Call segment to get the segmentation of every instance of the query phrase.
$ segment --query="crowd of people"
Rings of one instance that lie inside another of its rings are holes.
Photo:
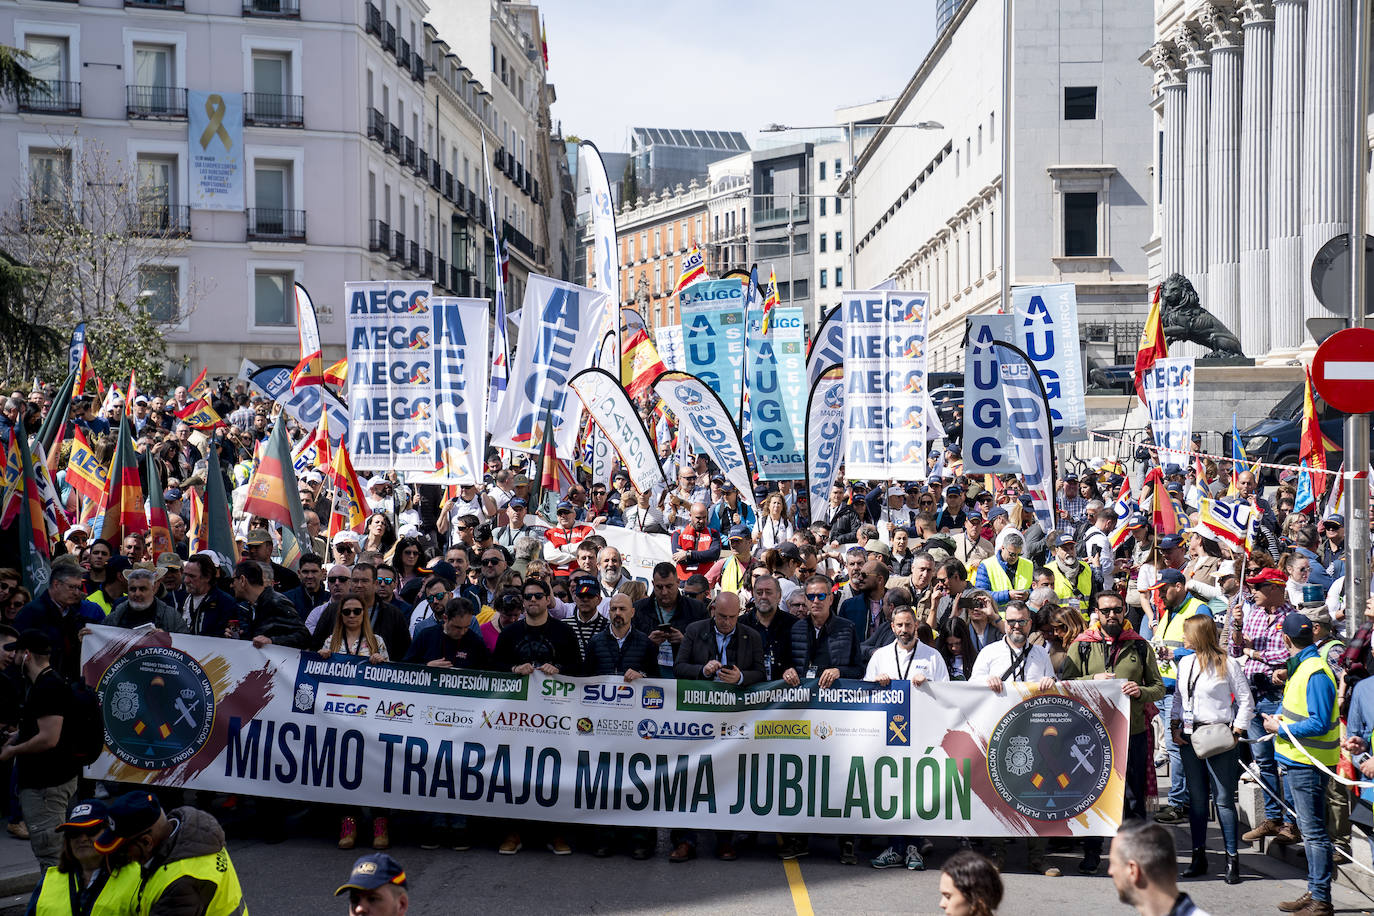
[[[408,482],[390,471],[366,478],[369,515],[363,532],[322,533],[333,495],[319,470],[304,467],[296,479],[311,538],[297,562],[285,566],[277,523],[241,512],[256,446],[272,429],[271,401],[221,385],[215,396],[229,425],[207,436],[174,419],[185,389],[166,399],[138,395],[133,406],[142,474],[155,461],[171,525],[171,548],[154,556],[139,532],[111,541],[79,523],[67,531],[44,592],[26,593],[17,570],[0,569],[0,631],[13,640],[0,654],[0,713],[14,732],[0,763],[13,762],[10,833],[29,837],[41,864],[59,866],[64,815],[78,791],[76,769],[57,760],[49,705],[77,675],[81,639],[91,624],[157,629],[412,664],[502,671],[699,679],[739,685],[768,681],[966,681],[1000,693],[1006,683],[1113,678],[1130,701],[1124,818],[1189,825],[1192,853],[1187,876],[1210,875],[1205,835],[1212,804],[1223,835],[1224,881],[1241,881],[1241,845],[1265,839],[1306,846],[1309,890],[1288,911],[1329,914],[1333,846],[1350,855],[1349,792],[1327,775],[1346,759],[1373,776],[1374,679],[1367,680],[1369,632],[1342,642],[1345,519],[1297,512],[1292,482],[1280,480],[1267,500],[1254,474],[1210,461],[1164,466],[1159,483],[1191,516],[1185,530],[1161,533],[1148,512],[1150,484],[1128,503],[1122,467],[1095,460],[1081,476],[1061,470],[1053,525],[1041,522],[1019,476],[964,475],[956,447],[940,457],[940,474],[920,483],[838,480],[822,505],[811,506],[802,482],[759,483],[749,500],[698,454],[661,492],[639,491],[621,469],[608,481],[578,482],[555,497],[536,486],[534,463],[490,450],[482,482],[456,487]],[[467,848],[489,838],[502,854],[516,854],[535,833],[553,853],[655,855],[656,832],[640,828],[588,831],[447,816],[421,817],[414,838],[423,847]],[[209,449],[216,449],[235,508],[236,557],[189,549],[189,490],[204,487]],[[603,532],[618,527],[668,536],[669,554],[644,581],[631,575]],[[1256,517],[1249,545],[1235,546],[1196,520],[1201,497],[1246,504]],[[391,813],[376,809],[339,813],[339,846],[391,846]],[[935,847],[927,837],[893,836],[872,852],[872,867],[922,869]],[[1235,802],[1238,780],[1250,765],[1264,786],[1264,819],[1242,834]],[[75,420],[105,450],[124,404],[106,405],[103,416],[88,399],[76,406]],[[42,396],[7,401],[3,421],[34,427],[44,408]],[[683,864],[698,856],[697,833],[674,829],[668,859]],[[757,838],[720,833],[713,854],[729,862]],[[1024,843],[1029,870],[1055,876],[1043,840]],[[1081,841],[1079,873],[1101,871],[1102,841]],[[1007,841],[962,841],[1004,868]],[[784,836],[776,850],[785,859],[809,854],[809,837]],[[1142,853],[1131,881],[1158,879],[1159,863]],[[859,863],[856,837],[834,839],[841,862]],[[1156,811],[1156,771],[1167,763],[1171,780]],[[58,473],[60,497],[75,506],[77,496]]]

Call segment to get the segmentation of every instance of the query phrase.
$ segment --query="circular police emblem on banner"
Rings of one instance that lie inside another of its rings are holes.
[[[207,742],[213,725],[215,698],[210,680],[198,662],[186,653],[170,647],[146,646],[128,652],[107,669],[97,688],[104,700],[102,707],[106,745],[117,758],[140,769],[154,770],[172,767],[194,756]]]
[[[999,796],[1018,813],[1041,820],[1058,821],[1076,817],[1092,807],[1103,794],[1111,774],[1112,755],[1109,737],[1104,723],[1089,707],[1072,698],[1048,693],[1023,702],[1009,710],[995,726],[988,743],[988,764],[990,779]]]
[[[701,393],[689,385],[683,384],[674,387],[674,395],[686,406],[695,406],[701,404],[703,400]]]

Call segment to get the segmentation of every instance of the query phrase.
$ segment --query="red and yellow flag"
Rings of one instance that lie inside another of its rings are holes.
[[[87,439],[84,429],[78,426],[76,429],[68,461],[66,478],[68,485],[87,501],[98,502],[103,498],[109,475],[109,467],[97,458]]]
[[[244,513],[271,519],[292,530],[303,528],[304,514],[299,497],[290,446],[286,432],[284,413],[279,413],[271,434],[261,450],[257,464],[247,485],[247,495],[243,507]]]
[[[1134,368],[1135,387],[1140,400],[1145,404],[1144,375],[1158,359],[1168,357],[1167,346],[1162,323],[1161,306],[1161,286],[1157,286],[1147,318],[1142,331]]]
[[[332,452],[328,429],[328,412],[327,405],[322,405],[319,423],[314,437],[315,441],[315,467],[326,474],[333,463]]]
[[[1306,462],[1307,466],[1312,469],[1312,484],[1314,495],[1318,496],[1325,492],[1327,483],[1325,471],[1327,467],[1326,454],[1326,440],[1320,427],[1320,419],[1316,408],[1313,384],[1310,369],[1306,369],[1304,379],[1304,390],[1303,413],[1299,445],[1299,463]]]
[[[775,269],[770,267],[770,279],[763,306],[763,316],[761,324],[761,333],[767,334],[771,326],[772,310],[780,304]]]
[[[706,269],[704,258],[697,244],[693,243],[687,255],[684,259],[682,270],[673,291],[674,295],[698,280],[705,279]]]
[[[73,397],[86,394],[88,386],[95,382],[95,375],[89,357],[88,349],[83,344],[78,365],[78,370],[72,393]]]
[[[328,384],[341,388],[345,386],[347,382],[348,359],[345,355],[345,357],[326,368],[323,372],[323,381]]]
[[[110,471],[101,527],[99,536],[113,544],[120,544],[125,536],[150,530],[144,508],[144,496],[131,434],[131,422],[126,414],[121,420],[117,435],[117,444]]]
[[[208,528],[208,515],[204,509],[204,502],[199,490],[193,488],[189,492],[190,503],[189,550],[191,554],[207,549],[209,545]]]
[[[351,463],[345,443],[341,441],[335,452],[329,475],[335,489],[328,529],[329,538],[343,531],[350,530],[361,534],[364,530],[368,514],[363,490]]]
[[[187,403],[185,407],[174,411],[177,417],[194,429],[205,431],[209,431],[226,424],[211,404],[208,397],[202,396]]]
[[[667,370],[645,328],[640,328],[625,340],[622,348],[621,367],[621,376],[626,382],[626,391],[632,399],[643,394],[657,377]]]
[[[170,534],[169,521],[156,460],[149,460],[147,464],[149,494],[147,515],[149,524],[149,536],[148,541],[150,558],[155,561],[160,554],[173,550]]]
[[[131,370],[124,407],[124,414],[131,417],[135,400],[137,394],[136,375],[136,370]]]

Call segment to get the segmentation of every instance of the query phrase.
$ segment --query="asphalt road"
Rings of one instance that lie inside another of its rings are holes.
[[[499,856],[491,845],[466,852],[424,851],[405,842],[390,850],[410,875],[412,915],[477,912],[660,914],[720,914],[725,912],[780,916],[938,913],[938,864],[958,847],[954,838],[938,839],[927,872],[868,868],[866,854],[858,867],[839,865],[833,841],[815,840],[811,856],[799,860],[798,879],[791,882],[783,863],[776,858],[771,837],[764,837],[756,849],[741,848],[740,860],[727,864],[711,858],[711,840],[703,837],[702,859],[678,865],[668,863],[667,831],[660,831],[660,846],[654,859],[638,863],[623,855],[599,861],[583,851],[557,858],[529,837],[518,856]],[[342,852],[313,825],[292,824],[287,841],[270,845],[244,831],[229,843],[253,916],[344,915],[347,903],[331,896],[362,850]],[[1007,868],[1003,916],[1064,916],[1077,913],[1112,914],[1133,912],[1119,902],[1104,861],[1099,877],[1080,877],[1073,872],[1079,857],[1075,851],[1050,855],[1067,874],[1061,878],[1025,875],[1024,850],[1012,845]],[[1212,914],[1277,913],[1275,902],[1301,895],[1306,883],[1295,867],[1268,856],[1252,853],[1242,855],[1245,882],[1232,888],[1217,878],[1182,882],[1197,903]],[[1374,913],[1374,902],[1344,887],[1336,888],[1337,912]],[[1186,830],[1175,831],[1180,847],[1187,846]]]

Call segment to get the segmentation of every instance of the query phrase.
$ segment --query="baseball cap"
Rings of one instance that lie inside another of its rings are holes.
[[[1345,520],[1343,514],[1337,513],[1328,514],[1322,521],[1324,525],[1328,523],[1343,527],[1345,524]]]
[[[1158,542],[1158,548],[1167,550],[1183,546],[1183,540],[1179,535],[1173,534],[1169,534],[1161,537]]]
[[[87,831],[97,827],[105,827],[108,819],[108,809],[105,803],[98,799],[74,800],[68,809],[65,820],[54,829],[58,831],[73,829]]]
[[[1268,584],[1275,584],[1286,585],[1287,581],[1287,576],[1280,570],[1273,568],[1267,568],[1259,571],[1256,575],[1249,577],[1245,580],[1247,585],[1254,586],[1260,586]]]
[[[146,404],[150,402],[147,396],[143,394],[139,394],[135,396],[134,403],[137,404]]]
[[[1236,561],[1232,560],[1224,560],[1218,564],[1215,574],[1215,578],[1219,580],[1224,578],[1237,576],[1237,570]]]
[[[574,594],[579,596],[599,594],[600,588],[595,578],[584,576],[576,579],[573,584],[574,588]]]
[[[751,537],[750,529],[744,525],[735,525],[729,531],[728,536],[728,540],[732,541],[737,540],[741,540]]]
[[[418,570],[421,574],[428,575],[432,575],[443,579],[451,584],[456,584],[457,577],[456,571],[452,565],[445,560],[438,559],[425,568],[421,568]]]
[[[69,527],[65,535],[65,539],[70,539],[73,534],[83,534],[89,537],[91,533],[91,525],[84,523],[77,523]]]
[[[164,491],[163,496],[164,500],[170,501],[182,498],[183,493],[178,487],[169,487]]]
[[[1305,634],[1311,638],[1313,631],[1313,620],[1304,613],[1294,611],[1285,616],[1282,627],[1284,634],[1292,638]]]
[[[576,507],[571,502],[565,501],[561,501],[557,506],[556,512],[561,514],[566,511],[569,512],[576,512]]]
[[[786,559],[801,561],[801,554],[799,548],[793,543],[789,541],[779,544],[776,548],[778,555]]]
[[[395,885],[403,888],[407,886],[407,878],[404,870],[398,862],[386,853],[373,853],[359,857],[355,862],[347,881],[335,891],[335,897],[349,890],[369,891],[388,885]]]
[[[1061,475],[1061,479],[1065,481],[1073,480],[1076,481],[1078,480],[1078,475],[1072,471],[1068,471]]]
[[[891,558],[892,554],[890,546],[886,543],[871,537],[865,546],[865,550],[871,554],[876,554],[886,558]]]
[[[114,555],[106,563],[107,579],[122,576],[124,572],[132,568],[133,564],[128,558],[122,555]]]
[[[348,530],[338,532],[334,537],[333,542],[336,546],[345,543],[357,544],[361,542],[360,536],[355,532]]]
[[[517,487],[524,486],[531,486],[531,480],[527,475],[522,474],[516,476],[513,482],[513,486]]]
[[[25,629],[16,639],[3,647],[4,651],[32,651],[42,655],[50,654],[52,649],[51,639],[40,629]]]
[[[1314,624],[1318,624],[1330,627],[1333,625],[1333,620],[1328,609],[1323,601],[1315,602],[1304,602],[1301,612]]]
[[[888,488],[887,495],[890,497],[900,497],[904,498],[906,491],[904,487],[900,486],[893,486]]]
[[[734,492],[738,488],[728,480],[721,483],[721,488],[722,492]]]
[[[273,540],[270,532],[264,529],[256,528],[248,531],[245,540],[248,545],[272,544]]]
[[[963,494],[964,491],[962,487],[957,484],[952,484],[944,488],[944,492],[946,495],[953,494]]]
[[[990,522],[998,518],[1009,517],[1009,513],[1005,508],[998,506],[990,510],[987,516],[987,520]]]
[[[1127,526],[1132,528],[1139,527],[1145,527],[1149,524],[1146,518],[1142,513],[1132,513],[1127,520]]]
[[[1160,571],[1157,582],[1142,591],[1151,591],[1156,590],[1166,585],[1175,585],[1182,584],[1187,580],[1180,570],[1172,569],[1165,569]]]
[[[528,500],[517,497],[510,500],[509,505],[512,508],[528,508]]]
[[[184,564],[181,558],[174,552],[169,551],[159,554],[156,560],[156,566],[163,569],[182,569]]]
[[[1051,538],[1052,546],[1057,548],[1060,547],[1070,546],[1071,547],[1075,545],[1075,541],[1072,535],[1062,532],[1055,535]]]
[[[106,828],[96,840],[94,845],[99,852],[108,853],[118,848],[123,842],[141,835],[153,827],[162,816],[162,809],[155,796],[146,791],[133,791],[116,799],[108,807]]]
[[[389,485],[392,482],[380,473],[369,480],[367,486],[369,490],[381,486]]]
[[[759,485],[754,488],[754,495],[756,499],[764,499],[769,495],[770,491],[766,485]]]
[[[1179,465],[1175,463],[1170,463],[1165,465],[1163,472],[1166,477],[1171,476],[1178,476],[1184,473],[1183,468]]]

